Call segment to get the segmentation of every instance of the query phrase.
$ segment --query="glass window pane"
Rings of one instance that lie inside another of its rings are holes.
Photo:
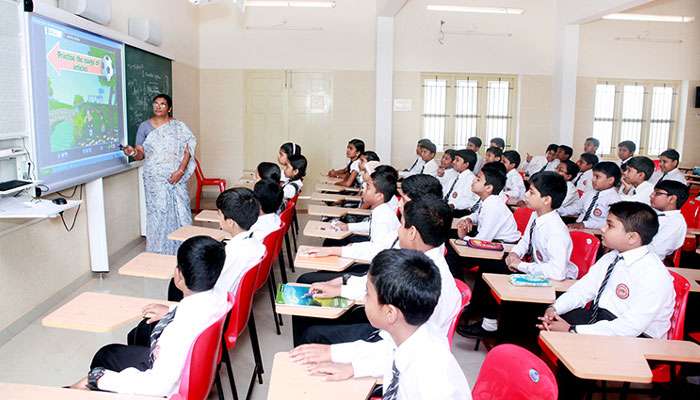
[[[510,82],[503,80],[495,80],[487,82],[487,99],[486,128],[484,142],[488,143],[492,139],[496,137],[506,138],[508,127],[510,121],[509,106]]]
[[[423,137],[427,138],[435,143],[439,152],[443,149],[445,130],[445,118],[447,81],[443,79],[424,79],[424,86]]]
[[[648,155],[657,155],[668,147],[669,143],[670,133],[672,121],[673,101],[673,87],[658,86],[652,88],[652,95],[650,117]]]
[[[648,155],[659,155],[663,151],[667,149],[669,144],[669,138],[671,126],[671,122],[651,122],[649,130],[649,136]]]
[[[610,154],[611,149],[613,121],[615,105],[615,86],[610,84],[598,84],[596,87],[594,111],[593,137],[597,138],[601,142],[597,154],[604,155]]]
[[[466,147],[468,138],[477,135],[476,129],[478,116],[477,112],[478,108],[478,81],[474,80],[457,80],[455,83],[456,101],[455,112],[455,144],[457,148]]]
[[[639,146],[641,136],[642,120],[644,104],[644,87],[640,85],[624,85],[623,90],[622,114],[621,119],[622,121],[620,135],[620,141],[630,140]]]
[[[593,128],[593,137],[597,138],[601,142],[598,150],[598,154],[607,155],[611,153],[613,122],[611,121],[594,121]]]

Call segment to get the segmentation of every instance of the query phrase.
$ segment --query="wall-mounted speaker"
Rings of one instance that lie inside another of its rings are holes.
[[[162,42],[162,38],[160,24],[153,20],[147,18],[131,17],[130,16],[128,24],[128,34],[133,37],[156,46],[159,46]]]
[[[108,25],[111,20],[111,0],[59,0],[59,7],[74,14],[103,25]]]

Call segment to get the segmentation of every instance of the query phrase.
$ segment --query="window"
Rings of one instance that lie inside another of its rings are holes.
[[[489,76],[468,76],[464,74],[423,74],[423,137],[431,139],[441,151],[447,148],[465,148],[469,137],[476,136],[480,137],[486,146],[492,138],[499,137],[504,139],[509,147],[512,143],[514,127],[512,112],[514,101],[515,77]],[[450,115],[447,110],[454,110],[454,114]]]
[[[626,140],[631,140],[637,144],[639,154],[656,156],[666,149],[673,146],[673,136],[671,132],[677,107],[675,95],[679,92],[677,83],[661,82],[606,82],[596,84],[593,130],[593,136],[600,140],[601,144],[598,151],[602,155],[611,155],[615,153],[617,143]]]

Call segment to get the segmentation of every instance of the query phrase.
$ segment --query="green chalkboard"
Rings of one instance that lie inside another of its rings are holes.
[[[152,116],[152,100],[155,95],[161,93],[172,95],[172,64],[171,60],[125,44],[126,86],[127,124],[128,132],[128,144],[134,145],[136,134],[140,123]]]

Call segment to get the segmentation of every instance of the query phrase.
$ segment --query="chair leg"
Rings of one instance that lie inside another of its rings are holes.
[[[292,233],[291,235],[293,243],[294,251],[296,253],[298,251],[297,242],[296,234],[294,232],[290,232]]]
[[[280,278],[282,282],[286,284],[288,282],[286,270],[286,267],[282,250],[281,249],[278,255],[278,261],[280,268]]]
[[[195,199],[195,209],[196,209],[198,213],[201,208],[200,209],[200,205],[202,190],[202,186],[199,184],[197,184],[197,187]]]
[[[259,384],[263,384],[262,377],[263,372],[264,374],[262,358],[260,348],[254,316],[254,312],[251,312],[248,322],[248,328],[256,366],[254,370],[255,374],[258,375]]]
[[[630,387],[630,383],[628,382],[624,382],[622,386],[620,396],[620,400],[624,400],[627,399],[628,394]]]
[[[298,235],[299,229],[299,225],[296,208],[295,208],[293,212],[293,225],[295,232],[296,235]]]
[[[285,237],[285,245],[286,247],[289,265],[292,272],[295,272],[294,263],[294,259],[291,248],[289,237],[289,231],[288,233]]]
[[[228,350],[224,344],[222,344],[223,348],[222,349],[222,359],[227,369],[227,374],[232,392],[233,398],[234,400],[238,400],[237,390],[236,388],[230,356]]]
[[[275,290],[272,278],[272,272],[270,274],[267,281],[270,298],[272,309],[273,316],[275,323],[276,331],[277,335],[281,335],[280,325],[278,320],[278,316],[276,312],[275,299],[275,293],[274,295]]]
[[[219,400],[223,400],[225,399],[223,391],[220,377],[218,373],[217,373],[215,377],[215,385],[217,390],[218,398]],[[217,370],[218,372],[218,367]]]
[[[274,295],[277,287],[274,274],[274,271],[271,270],[269,275],[269,279],[271,282],[271,287],[273,288],[272,292],[274,297]],[[275,312],[274,313],[275,318],[276,316],[276,322],[278,319],[280,327],[281,326],[283,326],[283,320],[282,315]]]

